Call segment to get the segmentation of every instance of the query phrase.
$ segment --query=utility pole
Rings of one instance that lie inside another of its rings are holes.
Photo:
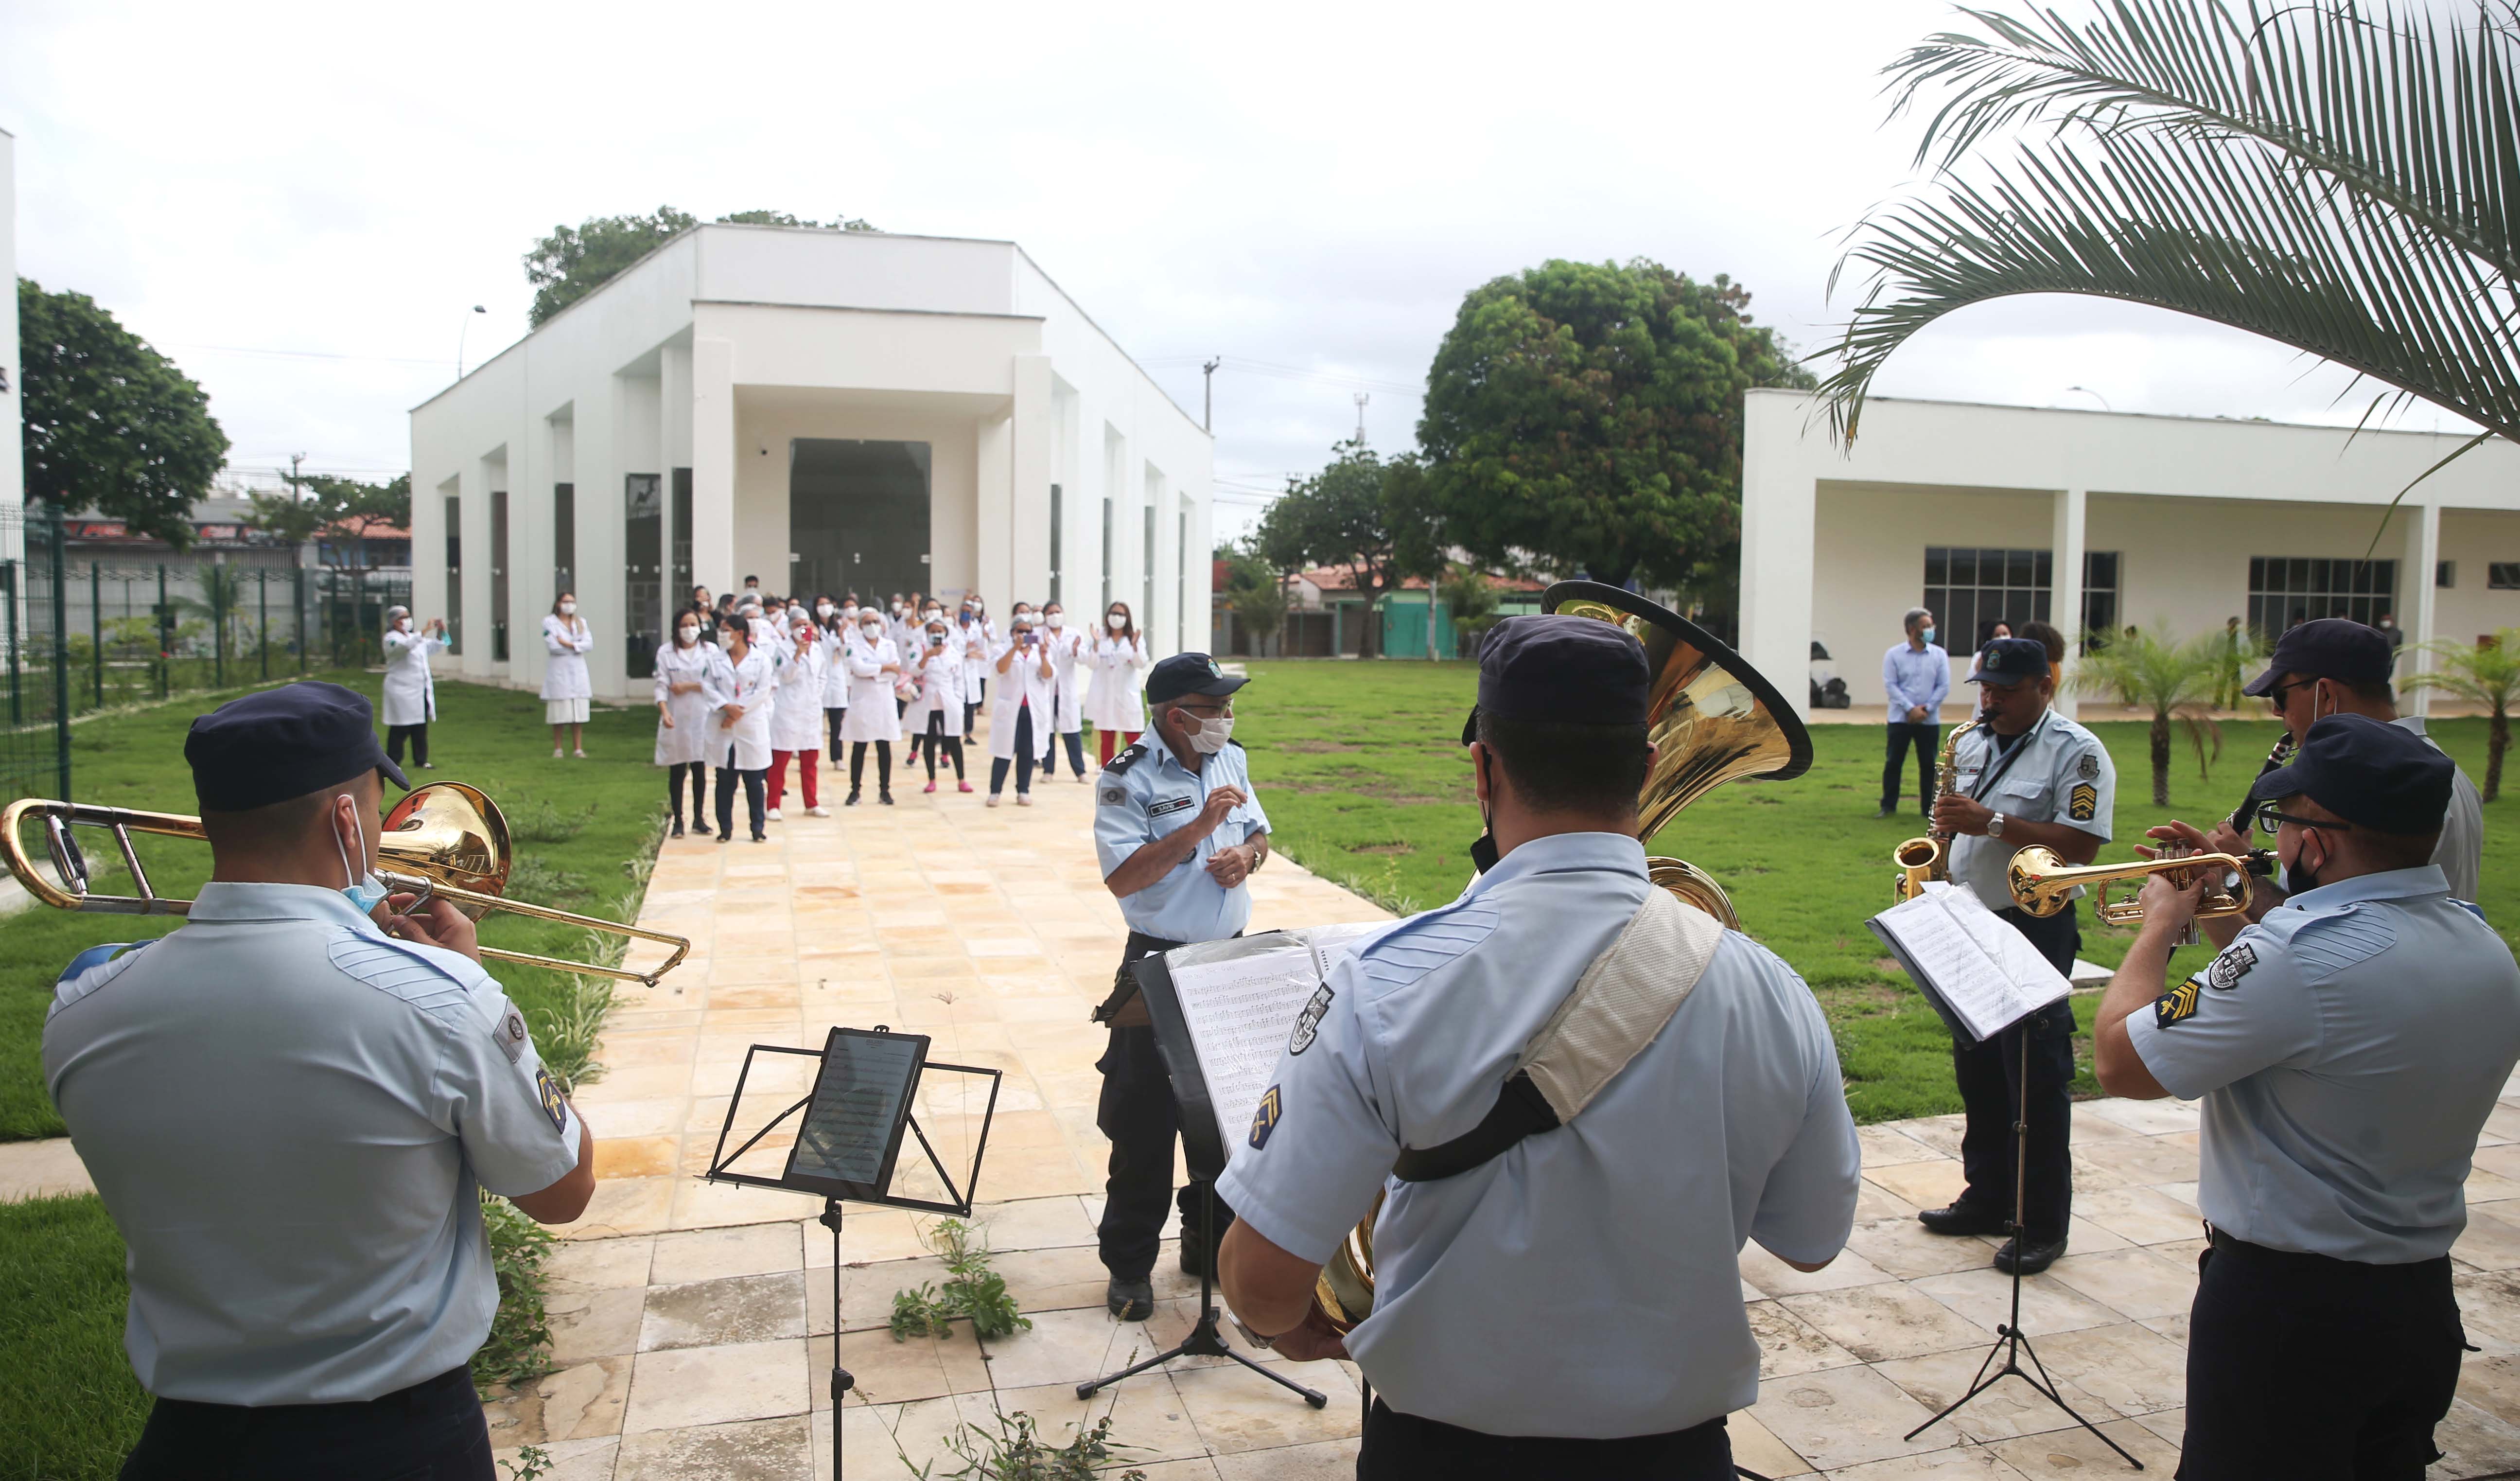
[[[1202,429],[1212,432],[1212,376],[1221,364],[1221,355],[1210,359],[1202,365],[1203,382],[1203,405]]]
[[[1365,410],[1370,400],[1370,393],[1362,391],[1354,392],[1354,401],[1357,408],[1358,420],[1355,440],[1362,447],[1366,441]]]

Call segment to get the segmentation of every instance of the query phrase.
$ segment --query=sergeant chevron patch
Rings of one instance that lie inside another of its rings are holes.
[[[1282,1110],[1281,1088],[1274,1084],[1263,1096],[1255,1112],[1248,1136],[1248,1144],[1255,1150],[1263,1148],[1281,1118]]]
[[[2157,1027],[2166,1029],[2193,1015],[2198,1006],[2199,988],[2197,981],[2193,977],[2162,995],[2154,1004]]]
[[[2073,821],[2082,822],[2092,821],[2095,815],[2097,796],[2096,787],[2084,782],[2073,786],[2069,794],[2069,816]]]

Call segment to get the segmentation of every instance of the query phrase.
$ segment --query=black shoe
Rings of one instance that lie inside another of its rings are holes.
[[[1115,1277],[1109,1280],[1106,1290],[1106,1309],[1116,1319],[1123,1322],[1144,1322],[1153,1315],[1153,1298],[1150,1279],[1123,1279]]]
[[[1193,1278],[1210,1279],[1214,1278],[1214,1265],[1213,1252],[1196,1240],[1183,1239],[1179,1247],[1179,1268],[1184,1275]]]
[[[756,832],[751,835],[751,841],[757,844],[766,842],[766,833]]]
[[[878,800],[881,805],[895,805],[895,800],[886,787],[885,789],[879,789]]]
[[[861,798],[861,791],[853,789],[845,796],[843,806],[855,806],[860,804]]]
[[[731,843],[733,838],[732,830],[719,832],[716,841],[722,845]]]
[[[2047,1271],[2067,1249],[2067,1238],[2060,1236],[2052,1240],[2023,1239],[2017,1235],[1999,1248],[1993,1259],[1994,1267],[2007,1275],[2015,1273],[2016,1263],[2020,1275],[2031,1276]]]
[[[669,837],[680,838],[685,836],[685,829],[683,819],[676,818],[672,821]]]
[[[710,836],[712,831],[708,825],[703,821],[695,819],[691,826],[694,832],[700,836]]]
[[[1895,816],[1897,809],[1892,806],[1885,806],[1878,809],[1873,816],[1876,821],[1890,818]]]
[[[1916,1218],[1931,1233],[1948,1235],[1979,1235],[2005,1232],[2009,1222],[2002,1212],[1992,1206],[1957,1201],[1947,1207],[1920,1211]]]

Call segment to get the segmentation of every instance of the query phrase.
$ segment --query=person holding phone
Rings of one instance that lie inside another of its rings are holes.
[[[907,715],[913,730],[914,755],[924,757],[927,779],[925,793],[936,791],[937,752],[941,748],[950,756],[959,792],[969,793],[972,789],[966,777],[962,737],[954,728],[961,716],[962,657],[949,642],[948,630],[940,617],[920,633],[918,651],[909,670],[917,675],[920,696],[912,701]]]
[[[990,788],[986,806],[998,807],[1010,766],[1016,770],[1016,804],[1031,806],[1030,786],[1032,771],[1049,744],[1049,718],[1056,685],[1054,665],[1027,609],[1014,615],[1009,640],[997,651],[992,668],[1002,678],[1001,704],[993,719],[990,742],[992,758]]]
[[[1091,673],[1093,647],[1089,635],[1068,626],[1062,606],[1054,600],[1041,607],[1041,636],[1052,660],[1055,678],[1050,726],[1051,738],[1043,746],[1045,777],[1056,773],[1057,744],[1063,741],[1071,770],[1080,784],[1091,782],[1083,763],[1079,669]]]

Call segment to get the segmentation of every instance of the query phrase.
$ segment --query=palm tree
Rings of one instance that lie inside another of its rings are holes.
[[[2457,19],[2349,0],[2097,0],[2081,22],[2026,0],[1962,11],[1980,30],[1931,35],[1887,67],[1894,115],[1924,101],[1932,106],[1915,158],[1932,180],[1861,223],[1839,271],[1862,263],[1869,285],[1839,344],[1843,364],[1822,386],[1838,435],[1852,439],[1870,381],[1889,354],[1940,316],[1974,303],[2023,293],[2080,293],[2153,305],[2245,329],[2337,363],[2387,386],[2363,413],[2420,397],[2484,426],[2459,452],[2494,434],[2520,440],[2520,320],[2513,317],[2520,172],[2510,122],[2520,115],[2520,11],[2511,0],[2483,0]],[[1996,135],[2024,128],[2004,162],[1991,159]]]
[[[2195,752],[2203,779],[2210,757],[2219,757],[2222,735],[2211,706],[2228,661],[2228,636],[2221,631],[2182,641],[2164,636],[2167,630],[2158,624],[2151,630],[2128,629],[2124,635],[2111,637],[2103,649],[2086,642],[2083,657],[2070,683],[2079,691],[2111,694],[2127,707],[2151,711],[2150,749],[2153,804],[2169,806],[2168,783],[2174,718],[2182,724]]]
[[[2520,691],[2520,629],[2504,628],[2484,643],[2471,647],[2449,640],[2436,640],[2419,650],[2432,659],[2428,669],[2408,676],[2403,686],[2408,689],[2434,689],[2488,708],[2490,715],[2488,767],[2482,796],[2489,803],[2498,797],[2504,753],[2509,740],[2508,709]]]

